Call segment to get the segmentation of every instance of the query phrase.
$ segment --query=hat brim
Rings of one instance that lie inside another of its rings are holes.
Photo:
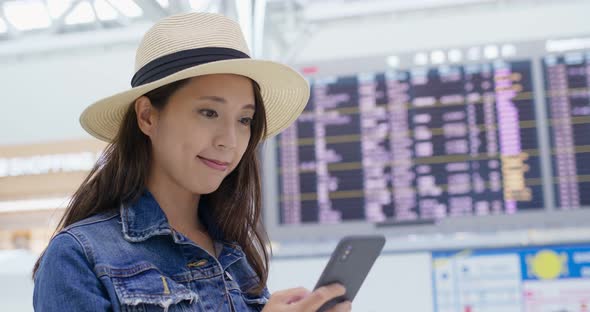
[[[309,85],[303,76],[288,66],[271,61],[248,59],[234,59],[208,63],[189,68],[178,72],[156,81],[127,90],[97,101],[85,109],[80,116],[80,125],[91,135],[103,141],[111,142],[119,130],[120,124],[130,104],[134,102],[137,98],[154,89],[179,80],[211,74],[234,74],[248,77],[257,82],[260,87],[262,97],[267,117],[267,138],[272,137],[288,127],[296,120],[307,104],[310,94]]]

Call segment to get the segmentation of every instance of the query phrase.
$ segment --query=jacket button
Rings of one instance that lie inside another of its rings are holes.
[[[225,273],[228,279],[232,281],[233,281],[233,278],[231,274],[227,271],[225,271]]]
[[[187,266],[190,267],[199,267],[203,266],[209,262],[205,259],[202,259],[197,261],[189,263]]]

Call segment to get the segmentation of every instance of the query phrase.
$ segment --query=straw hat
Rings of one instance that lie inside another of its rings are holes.
[[[164,18],[154,25],[144,36],[136,52],[135,73],[131,81],[132,88],[100,100],[86,108],[80,116],[80,122],[83,128],[94,137],[107,142],[112,141],[118,131],[120,123],[129,105],[142,95],[161,86],[187,78],[210,74],[235,74],[248,77],[259,83],[267,117],[267,137],[276,135],[294,122],[306,105],[309,98],[309,86],[306,80],[296,71],[285,65],[269,61],[251,59],[247,45],[240,28],[237,23],[221,15],[208,13],[187,13]]]

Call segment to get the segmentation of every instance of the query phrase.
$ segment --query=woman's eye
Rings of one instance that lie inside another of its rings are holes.
[[[248,126],[250,126],[253,120],[254,119],[249,117],[245,117],[241,119],[240,120],[240,121],[243,125]]]
[[[217,112],[213,110],[207,109],[203,109],[199,111],[201,115],[202,115],[208,118],[213,118],[218,116]]]

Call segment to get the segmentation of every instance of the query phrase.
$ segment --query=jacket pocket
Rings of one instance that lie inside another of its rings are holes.
[[[134,269],[126,270],[124,272],[133,272],[133,274],[124,274],[111,276],[115,291],[120,302],[122,311],[135,312],[141,312],[164,311],[172,312],[191,311],[201,311],[198,294],[185,286],[160,273],[157,269],[152,267],[138,270]]]

